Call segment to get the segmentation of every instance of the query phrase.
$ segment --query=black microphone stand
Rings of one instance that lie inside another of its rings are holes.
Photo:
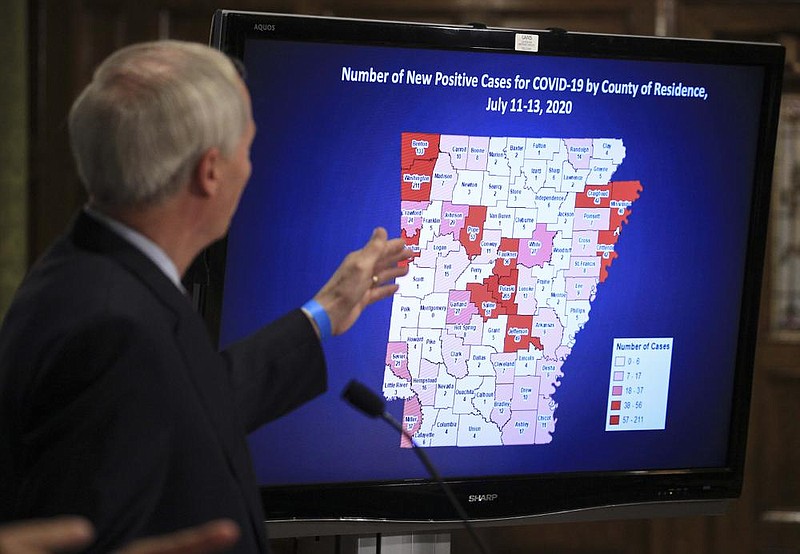
[[[342,393],[343,398],[356,408],[372,418],[379,417],[388,423],[409,441],[414,451],[431,476],[441,487],[481,554],[489,554],[488,550],[471,523],[468,516],[449,485],[441,476],[426,454],[425,450],[417,445],[411,436],[395,418],[384,409],[384,402],[364,385],[352,379]]]

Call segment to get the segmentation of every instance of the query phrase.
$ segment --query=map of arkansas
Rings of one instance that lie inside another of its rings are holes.
[[[419,446],[482,446],[550,443],[555,432],[557,403],[553,398],[563,376],[561,368],[573,349],[578,332],[588,323],[591,304],[617,256],[616,246],[642,188],[638,181],[610,181],[627,154],[623,141],[615,138],[519,138],[403,133],[401,137],[401,226],[403,238],[415,254],[393,300],[382,391],[388,400],[404,400],[403,425]],[[412,446],[408,437],[402,436],[401,446]]]

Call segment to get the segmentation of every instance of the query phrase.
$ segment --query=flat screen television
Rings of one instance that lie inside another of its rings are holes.
[[[474,522],[488,523],[715,512],[741,493],[774,145],[784,53],[777,45],[360,20],[218,10],[213,19],[211,44],[243,62],[258,130],[251,152],[253,171],[226,240],[208,252],[208,275],[198,280],[198,294],[223,346],[303,303],[321,287],[347,253],[365,243],[376,225],[404,238],[415,254],[395,296],[369,308],[350,332],[323,342],[329,369],[329,393],[251,435],[250,446],[273,536],[433,528],[454,524],[456,513],[399,433],[355,411],[341,399],[341,390],[354,377],[387,399],[387,407],[432,459]]]

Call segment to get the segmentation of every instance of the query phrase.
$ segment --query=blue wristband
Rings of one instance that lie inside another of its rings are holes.
[[[332,335],[332,330],[330,318],[324,308],[315,300],[311,299],[301,307],[311,316],[319,329],[321,339],[324,339]]]

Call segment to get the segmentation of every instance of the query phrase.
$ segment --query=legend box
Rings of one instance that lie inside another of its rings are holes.
[[[665,428],[673,342],[673,338],[614,338],[605,429],[611,431],[663,430]]]

